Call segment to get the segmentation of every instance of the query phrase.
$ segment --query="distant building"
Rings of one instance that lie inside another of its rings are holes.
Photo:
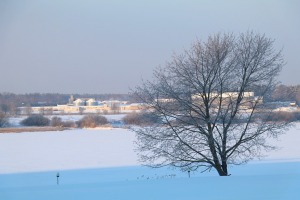
[[[88,99],[86,102],[86,106],[97,106],[98,104],[98,102],[94,99]]]
[[[95,113],[103,114],[116,113],[125,113],[145,109],[145,106],[142,104],[128,104],[128,102],[124,101],[113,100],[103,101],[96,101],[95,99],[91,98],[82,98],[74,99],[73,95],[71,95],[69,99],[68,104],[62,105],[52,106],[42,107],[44,106],[35,107],[31,107],[31,113],[36,114],[72,114]],[[27,114],[28,112],[28,108],[26,107],[20,107],[19,110],[20,110],[20,114]]]
[[[211,101],[211,106],[214,107],[216,108],[214,109],[218,109],[220,103],[222,103],[222,105],[227,105],[231,104],[232,101],[236,101],[240,94],[241,93],[237,92],[225,92],[223,93],[213,92],[209,94]],[[245,110],[250,108],[254,106],[252,105],[262,104],[263,102],[263,97],[261,96],[256,96],[255,97],[254,92],[243,92],[242,94],[241,92],[242,98],[239,108],[240,107],[241,109],[245,109]],[[203,100],[203,95],[201,94],[194,94],[196,95],[192,95],[192,100],[196,103],[201,104]],[[207,97],[208,95],[208,94],[206,95]]]
[[[77,107],[81,106],[85,106],[86,105],[84,100],[80,99],[75,99],[77,100],[73,101],[73,105]]]
[[[69,99],[69,104],[68,102],[69,105],[73,104],[74,100],[74,98],[72,94]]]

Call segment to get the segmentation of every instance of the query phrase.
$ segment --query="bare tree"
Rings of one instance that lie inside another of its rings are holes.
[[[279,102],[288,101],[296,101],[297,90],[298,90],[297,86],[289,86],[283,85],[279,85],[277,86],[276,86],[272,92],[272,93],[271,97],[272,101],[281,101]]]
[[[6,104],[1,104],[0,107],[0,111],[4,112],[6,115],[9,111],[9,106]]]
[[[16,114],[16,109],[17,109],[14,103],[10,102],[11,103],[8,103],[9,110],[9,114],[12,116]]]
[[[8,117],[7,114],[1,111],[0,112],[0,128],[7,126],[9,123]]]
[[[9,103],[5,103],[0,105],[0,111],[3,110],[1,111],[8,115],[14,115],[16,112],[16,108],[14,104],[10,102]]]
[[[108,121],[106,117],[99,115],[87,115],[85,116],[81,119],[78,121],[77,122],[78,126],[81,128],[95,128],[95,127],[108,124]]]
[[[31,115],[21,121],[20,124],[24,125],[25,126],[48,126],[50,124],[50,120],[46,117],[42,116],[44,115],[38,114],[34,114],[32,115]]]
[[[200,169],[204,171],[212,169],[216,170],[220,176],[228,176],[228,164],[242,164],[256,157],[262,156],[262,150],[270,150],[275,147],[269,145],[267,141],[268,137],[276,137],[284,132],[284,128],[288,126],[288,122],[267,120],[271,113],[264,108],[263,97],[276,83],[275,79],[284,64],[282,52],[274,50],[274,41],[265,36],[251,32],[249,32],[236,36],[229,34],[219,34],[210,36],[206,42],[196,41],[189,50],[180,55],[175,55],[171,61],[164,68],[160,68],[155,71],[153,81],[146,81],[134,91],[137,98],[163,119],[163,123],[134,129],[137,134],[137,148],[141,161],[152,167],[173,166],[187,171]],[[261,96],[255,97],[252,91],[256,87],[263,88],[260,92]]]
[[[158,123],[161,121],[161,118],[156,115],[154,115],[150,112],[148,112],[142,111],[137,113],[135,112],[129,113],[122,118],[123,122],[128,125],[129,125],[148,126],[153,124]]]

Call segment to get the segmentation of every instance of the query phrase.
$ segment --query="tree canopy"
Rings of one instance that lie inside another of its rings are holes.
[[[133,92],[140,101],[147,104],[150,110],[162,118],[162,122],[151,126],[134,129],[138,136],[137,147],[141,161],[150,166],[159,167],[167,165],[177,167],[187,171],[200,169],[205,170],[215,169],[220,176],[228,176],[228,164],[241,164],[261,155],[262,151],[273,149],[267,142],[268,137],[276,137],[284,132],[284,128],[288,126],[288,122],[278,121],[274,122],[268,119],[272,114],[270,110],[264,108],[263,97],[277,84],[276,78],[285,62],[283,58],[281,50],[277,51],[274,47],[274,41],[264,35],[251,32],[246,32],[236,36],[232,34],[218,34],[210,36],[206,42],[197,41],[192,44],[191,48],[178,55],[174,55],[172,60],[163,67],[158,68],[154,73],[154,80],[146,81]],[[255,95],[253,91],[259,89],[259,96]]]

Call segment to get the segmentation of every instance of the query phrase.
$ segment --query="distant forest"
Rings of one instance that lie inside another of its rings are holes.
[[[264,101],[267,102],[296,102],[297,105],[300,105],[300,85],[293,86],[279,85],[278,86],[273,89],[273,90],[268,96],[264,97]]]
[[[26,106],[54,106],[58,104],[67,104],[71,94],[39,93],[20,94],[8,93],[0,93],[0,111],[7,113],[14,113],[17,107]],[[275,87],[271,93],[264,97],[264,102],[272,102],[277,101],[283,102],[290,101],[295,102],[300,106],[300,85],[293,86],[279,85]],[[72,94],[74,98],[94,98],[101,101],[106,100],[113,100],[128,101],[132,103],[136,101],[133,96],[129,94]],[[259,88],[252,89],[255,93],[255,95],[260,95]]]

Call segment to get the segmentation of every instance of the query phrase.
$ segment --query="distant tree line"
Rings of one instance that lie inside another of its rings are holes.
[[[283,85],[278,85],[272,92],[271,96],[270,101],[294,101],[298,104],[296,105],[300,105],[300,85],[292,86],[288,86],[281,84]]]
[[[71,94],[46,93],[42,94],[43,93],[16,94],[12,93],[0,93],[0,111],[7,115],[13,115],[17,113],[17,107],[22,107],[22,106],[26,107],[41,106],[54,106],[58,104],[67,104]],[[300,85],[291,86],[283,85],[284,84],[276,86],[271,93],[266,94],[264,98],[264,102],[285,101],[293,101],[300,105]],[[139,102],[132,95],[128,94],[73,94],[74,98],[94,98],[98,100],[111,100],[111,99],[123,101],[128,101],[131,103],[135,102]],[[260,95],[260,91],[264,88],[252,88],[256,95]]]

